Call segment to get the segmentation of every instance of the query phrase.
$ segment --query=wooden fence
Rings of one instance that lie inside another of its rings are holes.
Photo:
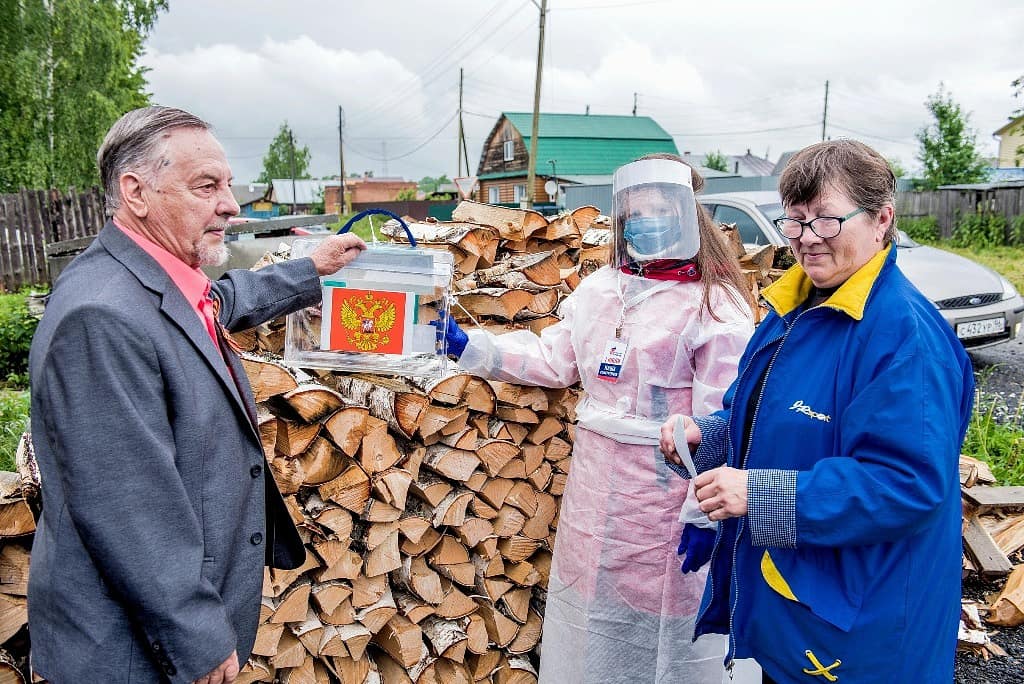
[[[76,238],[92,236],[98,233],[105,221],[102,194],[98,187],[82,192],[71,189],[65,192],[54,190],[24,190],[15,194],[0,194],[0,290],[10,292],[26,286],[50,283],[45,254],[46,245]]]
[[[995,187],[984,189],[944,189],[932,191],[910,192],[899,192],[896,196],[896,208],[897,216],[911,218],[930,216],[936,216],[941,237],[948,239],[962,216],[980,211],[990,212],[1005,217],[1008,229],[1014,218],[1024,214],[1024,185],[1005,187]]]

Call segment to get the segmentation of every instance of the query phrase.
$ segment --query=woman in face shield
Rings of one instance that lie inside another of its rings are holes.
[[[694,620],[704,585],[705,573],[681,574],[676,542],[681,533],[680,510],[688,496],[688,481],[673,474],[658,449],[659,426],[670,414],[720,410],[724,392],[736,374],[737,361],[752,331],[752,315],[736,260],[728,253],[719,231],[693,197],[704,181],[675,155],[652,155],[621,167],[614,176],[615,232],[612,264],[588,276],[560,307],[561,321],[537,336],[527,330],[497,336],[476,329],[465,335],[454,326],[448,329],[448,349],[461,352],[460,366],[469,373],[509,382],[557,388],[581,382],[586,395],[579,405],[573,463],[563,497],[546,606],[540,680],[548,684],[690,682],[722,682],[725,642],[715,634],[692,643]]]

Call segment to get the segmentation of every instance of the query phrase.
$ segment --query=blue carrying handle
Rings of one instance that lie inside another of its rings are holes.
[[[401,217],[390,211],[382,209],[370,209],[360,212],[351,218],[338,230],[337,234],[347,233],[356,222],[367,216],[377,214],[385,215],[397,220],[405,231],[409,239],[411,248],[417,247],[417,243],[408,226]]]

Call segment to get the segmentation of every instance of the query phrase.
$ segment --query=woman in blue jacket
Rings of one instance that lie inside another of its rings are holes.
[[[763,668],[765,682],[947,682],[952,680],[960,597],[961,533],[958,456],[971,412],[974,385],[971,365],[963,347],[932,304],[906,278],[896,264],[894,200],[895,181],[884,157],[858,141],[840,140],[811,145],[792,158],[779,181],[785,214],[774,223],[789,240],[798,263],[762,294],[772,310],[756,331],[740,361],[740,374],[725,396],[723,411],[681,420],[682,434],[674,434],[675,415],[662,428],[661,446],[670,462],[681,462],[674,444],[688,447],[699,475],[694,480],[701,509],[720,524],[695,634],[729,633],[728,666],[733,658],[754,657]]]

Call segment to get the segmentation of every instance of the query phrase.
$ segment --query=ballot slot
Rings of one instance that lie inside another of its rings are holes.
[[[450,252],[427,248],[372,243],[350,264],[336,273],[321,277],[321,304],[292,313],[287,318],[284,357],[286,363],[313,368],[417,377],[437,377],[448,371],[449,363],[444,345],[431,321],[447,322],[449,296],[454,270],[454,258]],[[323,237],[297,239],[292,246],[291,259],[309,256]]]

